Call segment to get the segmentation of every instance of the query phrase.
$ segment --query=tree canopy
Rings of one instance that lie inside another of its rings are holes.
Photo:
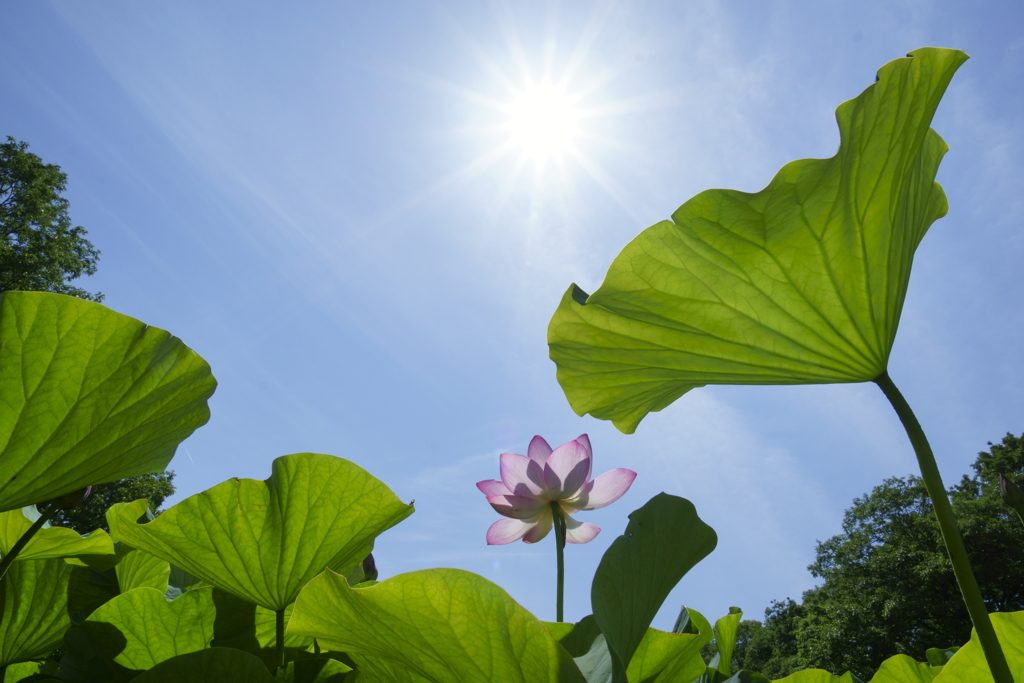
[[[808,569],[822,584],[804,593],[802,603],[788,599],[768,607],[764,623],[743,622],[748,630],[744,650],[737,649],[737,666],[778,678],[803,668],[823,668],[837,673],[849,670],[866,681],[886,658],[903,653],[923,662],[927,648],[944,648],[969,641],[972,626],[957,586],[923,482],[916,476],[889,479],[859,499],[845,513],[842,533],[816,545],[816,560]],[[977,456],[972,474],[948,490],[988,611],[1014,611],[1024,609],[1024,527],[1014,511],[1002,502],[999,491],[1000,472],[1019,485],[1024,482],[1024,436],[1009,435]]]
[[[146,474],[92,487],[91,495],[80,505],[70,510],[57,510],[50,521],[50,525],[68,527],[81,534],[85,534],[100,528],[109,531],[105,514],[108,508],[116,503],[132,501],[145,498],[149,501],[149,509],[158,515],[165,499],[173,494],[175,490],[172,482],[175,475],[173,471],[165,471],[160,473]]]
[[[100,254],[86,238],[86,230],[80,226],[72,226],[68,213],[69,202],[61,195],[66,189],[67,178],[57,165],[44,163],[38,156],[27,151],[28,144],[8,136],[6,142],[0,144],[0,290],[47,291],[98,301],[103,299],[102,293],[90,293],[69,283],[84,275],[93,275]]]

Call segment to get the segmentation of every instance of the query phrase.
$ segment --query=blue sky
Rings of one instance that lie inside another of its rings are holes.
[[[482,573],[543,619],[554,619],[554,543],[486,547],[483,534],[496,516],[473,483],[498,476],[498,454],[524,451],[534,433],[557,445],[586,432],[595,446],[595,473],[626,466],[640,474],[622,501],[584,517],[605,529],[591,544],[567,548],[567,619],[589,614],[589,578],[631,511],[662,490],[688,498],[719,535],[719,547],[676,587],[655,625],[667,629],[684,602],[714,619],[736,604],[756,619],[772,599],[795,598],[815,583],[807,571],[816,542],[838,533],[844,508],[887,477],[916,472],[915,457],[894,413],[874,385],[707,388],[691,392],[626,437],[605,422],[574,416],[557,384],[545,344],[546,324],[570,281],[593,292],[617,252],[641,229],[666,217],[694,193],[714,186],[756,191],[791,159],[830,156],[839,144],[833,109],[870,85],[879,66],[925,44],[963,49],[972,56],[955,78],[932,125],[952,147],[939,173],[951,206],[919,248],[890,370],[929,434],[947,485],[956,482],[986,443],[1024,430],[1024,282],[1019,274],[1024,255],[1024,11],[1018,3],[884,2],[377,3],[23,2],[7,6],[0,51],[0,134],[13,136],[68,174],[72,218],[103,253],[98,273],[82,285],[106,293],[106,305],[176,334],[211,363],[219,383],[209,423],[183,444],[173,462],[180,499],[232,476],[266,478],[274,456],[309,450],[353,459],[416,504],[417,514],[379,539],[375,556],[383,575],[449,565]],[[537,165],[508,144],[504,110],[515,90],[546,79],[563,84],[583,114],[572,153]]]

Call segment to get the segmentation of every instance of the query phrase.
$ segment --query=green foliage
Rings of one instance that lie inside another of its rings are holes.
[[[216,385],[207,363],[179,340],[166,332],[91,302],[56,294],[33,292],[7,292],[0,295],[0,391],[5,409],[0,413],[0,512],[46,501],[83,487],[164,469],[179,443],[210,418],[207,402]]]
[[[0,666],[42,658],[60,645],[63,634],[71,624],[68,612],[68,586],[73,567],[58,559],[17,561],[12,565],[0,584]]]
[[[171,475],[121,482],[97,499],[110,531],[83,538],[70,529],[44,528],[30,542],[25,532],[37,510],[20,508],[95,484],[161,470],[179,443],[206,420],[214,381],[207,365],[175,338],[93,303],[47,293],[0,293],[0,405],[0,548],[10,569],[0,582],[0,671],[4,683],[48,680],[66,683],[254,682],[309,683],[477,683],[765,683],[788,667],[787,683],[858,683],[860,678],[805,667],[826,657],[847,657],[867,679],[882,645],[908,649],[938,633],[939,621],[922,618],[886,642],[837,647],[837,632],[853,624],[873,638],[931,600],[962,628],[966,622],[929,581],[949,582],[950,572],[920,479],[891,479],[848,511],[843,534],[822,544],[813,571],[826,582],[797,603],[774,603],[764,625],[743,620],[737,607],[714,624],[685,607],[670,634],[649,627],[665,598],[687,572],[713,550],[718,538],[687,500],[662,493],[629,515],[629,524],[602,557],[591,588],[593,614],[574,624],[543,624],[494,584],[466,571],[434,568],[377,581],[371,553],[376,537],[413,512],[387,486],[353,463],[334,456],[304,453],[277,458],[267,481],[231,479],[154,516]],[[552,353],[567,393],[582,407],[630,432],[643,416],[704,382],[858,381],[882,377],[899,316],[913,252],[931,222],[945,211],[944,195],[933,179],[945,146],[927,124],[963,53],[925,48],[882,68],[879,82],[837,111],[843,142],[836,158],[790,163],[762,193],[704,192],[626,248],[593,298],[572,291],[552,322]],[[999,500],[999,473],[1024,477],[1024,438],[1006,437],[951,491],[972,550],[984,566],[983,581],[1005,580],[1007,549],[1023,550],[1020,537],[1005,533],[1013,512]],[[988,670],[976,636],[961,650],[926,650],[927,663],[900,654],[880,662],[871,683],[984,682]],[[995,616],[1012,670],[1024,677],[1023,612]],[[1021,581],[992,591],[990,609],[1020,606]],[[63,645],[59,672],[44,657]],[[149,492],[132,502],[110,500],[142,489]],[[714,637],[708,665],[700,651]],[[81,518],[102,523],[94,509]],[[13,563],[15,541],[25,552]]]
[[[826,160],[806,159],[786,164],[764,190],[753,194],[729,190],[706,190],[685,203],[671,217],[643,231],[615,258],[600,288],[589,297],[573,284],[564,296],[548,327],[548,341],[559,381],[575,412],[611,420],[623,432],[632,433],[645,414],[663,409],[691,389],[708,384],[791,384],[871,381],[885,371],[907,288],[914,251],[932,222],[947,213],[946,197],[934,178],[947,145],[928,127],[946,86],[967,55],[958,51],[925,47],[880,68],[877,82],[836,110],[842,144],[836,156]]]
[[[970,641],[953,655],[935,678],[935,683],[991,683],[993,679],[989,671],[984,654],[976,633],[972,633]],[[992,614],[992,621],[1006,654],[1012,675],[1016,681],[1024,681],[1024,611],[1010,614]]]
[[[84,537],[75,531],[66,528],[44,525],[19,552],[16,561],[84,555],[114,555],[114,546],[106,532],[99,530]],[[0,556],[6,555],[22,536],[40,516],[34,505],[21,509],[0,513]]]
[[[175,505],[151,522],[137,525],[136,520],[145,507],[145,500],[121,508],[113,534],[115,539],[166,560],[193,575],[249,601],[275,611],[286,608],[313,577],[328,567],[340,570],[360,561],[368,555],[373,538],[413,513],[413,507],[401,502],[387,486],[353,463],[330,455],[303,453],[275,458],[272,475],[268,480],[231,479]]]
[[[343,576],[327,571],[311,581],[298,597],[287,631],[314,637],[330,649],[348,652],[358,664],[373,666],[373,659],[385,660],[386,664],[410,670],[422,679],[438,683],[457,681],[501,681],[509,683],[584,682],[579,671],[545,626],[497,586],[476,575],[457,569],[432,569],[399,575],[368,588],[350,588]]]
[[[661,493],[629,516],[629,523],[624,534],[615,539],[603,557],[595,574],[591,594],[595,620],[607,640],[614,664],[615,682],[624,681],[626,668],[654,618],[668,594],[688,571],[715,548],[717,541],[716,533],[699,518],[693,505],[687,500]]]
[[[181,683],[185,681],[192,683],[278,683],[259,659],[251,654],[229,648],[212,648],[178,656],[163,662],[133,679],[137,683]]]
[[[884,660],[901,653],[925,661],[929,648],[965,643],[971,635],[970,623],[924,486],[919,477],[890,478],[867,495],[856,499],[844,516],[843,533],[818,544],[811,571],[823,584],[805,593],[801,605],[790,600],[774,604],[766,613],[765,626],[752,637],[742,665],[777,677],[801,668],[817,667],[835,671],[851,670],[866,681]],[[999,473],[1004,472],[1012,481],[1024,482],[1024,436],[1008,435],[988,451],[979,453],[971,468],[975,471],[950,489],[950,498],[989,611],[1010,612],[1024,609],[1024,531],[1013,511],[1000,500]]]
[[[43,163],[39,157],[27,151],[28,145],[8,136],[6,143],[0,143],[0,292],[9,290],[44,291],[70,295],[99,302],[103,299],[102,293],[91,294],[68,283],[82,276],[94,274],[100,254],[86,238],[86,231],[80,226],[72,227],[68,212],[68,201],[60,195],[66,190],[67,177],[57,165]]]
[[[175,475],[174,471],[154,472],[94,486],[88,499],[72,510],[57,510],[49,521],[51,525],[71,528],[80,533],[88,533],[100,527],[109,533],[105,512],[114,504],[131,502],[144,498],[149,501],[149,509],[158,515],[165,499],[173,495],[175,489],[172,483]]]

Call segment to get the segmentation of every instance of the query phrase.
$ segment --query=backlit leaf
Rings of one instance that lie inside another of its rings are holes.
[[[145,502],[139,500],[119,510],[116,529],[111,527],[115,539],[161,558],[211,584],[270,610],[279,610],[292,603],[304,585],[327,567],[342,569],[363,558],[372,539],[412,514],[413,507],[400,501],[386,485],[355,464],[330,455],[304,453],[278,457],[273,464],[272,476],[268,480],[232,479],[178,503],[147,524],[135,523]]]
[[[0,298],[0,512],[46,501],[84,487],[163,470],[173,456],[177,445],[210,418],[207,401],[217,385],[206,362],[174,336],[100,305],[70,296],[39,292],[4,292]]]
[[[50,527],[48,523],[39,529],[17,556],[15,561],[64,557],[80,555],[113,555],[114,549],[112,541],[103,529],[97,529],[84,537],[68,527]],[[41,515],[33,504],[17,510],[0,513],[0,556],[5,555]]]
[[[989,683],[993,681],[976,632],[972,630],[971,640],[953,655],[943,667],[938,676],[934,679],[935,683]],[[993,626],[1004,653],[1011,673],[1015,681],[1024,681],[1024,611],[1008,613],[994,613],[990,615]],[[874,679],[869,683],[883,683]]]
[[[717,541],[716,533],[699,518],[691,502],[662,492],[630,515],[625,533],[614,541],[603,556],[593,580],[591,596],[595,619],[606,639],[615,662],[616,682],[625,681],[626,670],[654,618],[668,594],[688,571],[715,548]]]
[[[398,575],[368,588],[350,588],[342,576],[328,571],[311,581],[298,597],[287,631],[314,637],[331,649],[351,653],[358,665],[357,655],[366,655],[408,670],[421,678],[436,683],[476,683],[484,680],[505,683],[584,682],[583,678],[570,657],[544,625],[513,600],[503,589],[474,574],[457,569],[433,569]]]
[[[947,213],[946,197],[934,178],[947,146],[929,126],[942,95],[966,55],[953,49],[923,48],[880,68],[877,82],[836,110],[842,144],[834,158],[797,160],[784,166],[764,190],[754,193],[725,190],[705,190],[682,205],[671,217],[641,232],[614,260],[601,287],[589,296],[572,284],[549,324],[548,340],[558,379],[574,411],[613,421],[620,430],[631,434],[646,414],[666,407],[689,390],[708,384],[797,384],[871,381],[885,372],[907,288],[914,252],[932,222]]]
[[[0,666],[44,657],[61,645],[63,634],[72,624],[67,610],[68,586],[73,567],[59,559],[14,561],[0,584]]]

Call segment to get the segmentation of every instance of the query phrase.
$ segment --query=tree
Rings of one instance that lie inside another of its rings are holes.
[[[129,502],[143,498],[149,499],[150,509],[155,514],[160,512],[164,500],[175,492],[172,482],[175,475],[172,470],[158,473],[142,475],[92,487],[91,495],[80,505],[74,509],[56,511],[50,521],[50,525],[69,527],[81,534],[88,533],[100,528],[110,532],[105,515],[108,508],[116,503]]]
[[[49,291],[101,302],[102,293],[91,294],[68,283],[80,277],[94,274],[100,253],[86,238],[86,231],[80,226],[72,227],[68,212],[68,201],[60,194],[66,190],[67,177],[56,164],[44,164],[39,157],[27,151],[28,145],[9,136],[6,143],[0,143],[0,292],[10,290]]]
[[[957,586],[923,482],[918,477],[890,478],[867,495],[856,499],[844,516],[843,533],[816,545],[816,561],[808,568],[823,584],[803,594],[803,603],[773,603],[762,631],[775,630],[771,638],[758,631],[748,644],[746,666],[753,669],[770,661],[784,666],[770,674],[780,677],[801,668],[823,668],[838,674],[848,670],[867,681],[883,660],[901,652],[923,662],[927,648],[964,644],[971,635],[971,623]],[[999,499],[999,472],[1018,484],[1024,482],[1024,438],[1007,434],[1002,442],[979,454],[970,475],[948,490],[988,611],[1014,611],[1024,609],[1024,529],[1014,512]]]
[[[68,283],[82,276],[94,274],[100,254],[86,238],[86,230],[80,226],[73,227],[68,214],[69,202],[61,195],[66,189],[67,177],[56,164],[45,164],[38,156],[27,151],[28,145],[8,136],[6,143],[0,143],[0,292],[9,290],[48,291],[100,302],[104,296],[100,293],[93,294]],[[82,534],[100,528],[107,529],[105,511],[111,504],[147,498],[153,511],[158,512],[165,498],[174,493],[173,471],[135,477],[93,487],[90,498],[77,508],[69,511],[57,511],[50,524],[70,527]]]

